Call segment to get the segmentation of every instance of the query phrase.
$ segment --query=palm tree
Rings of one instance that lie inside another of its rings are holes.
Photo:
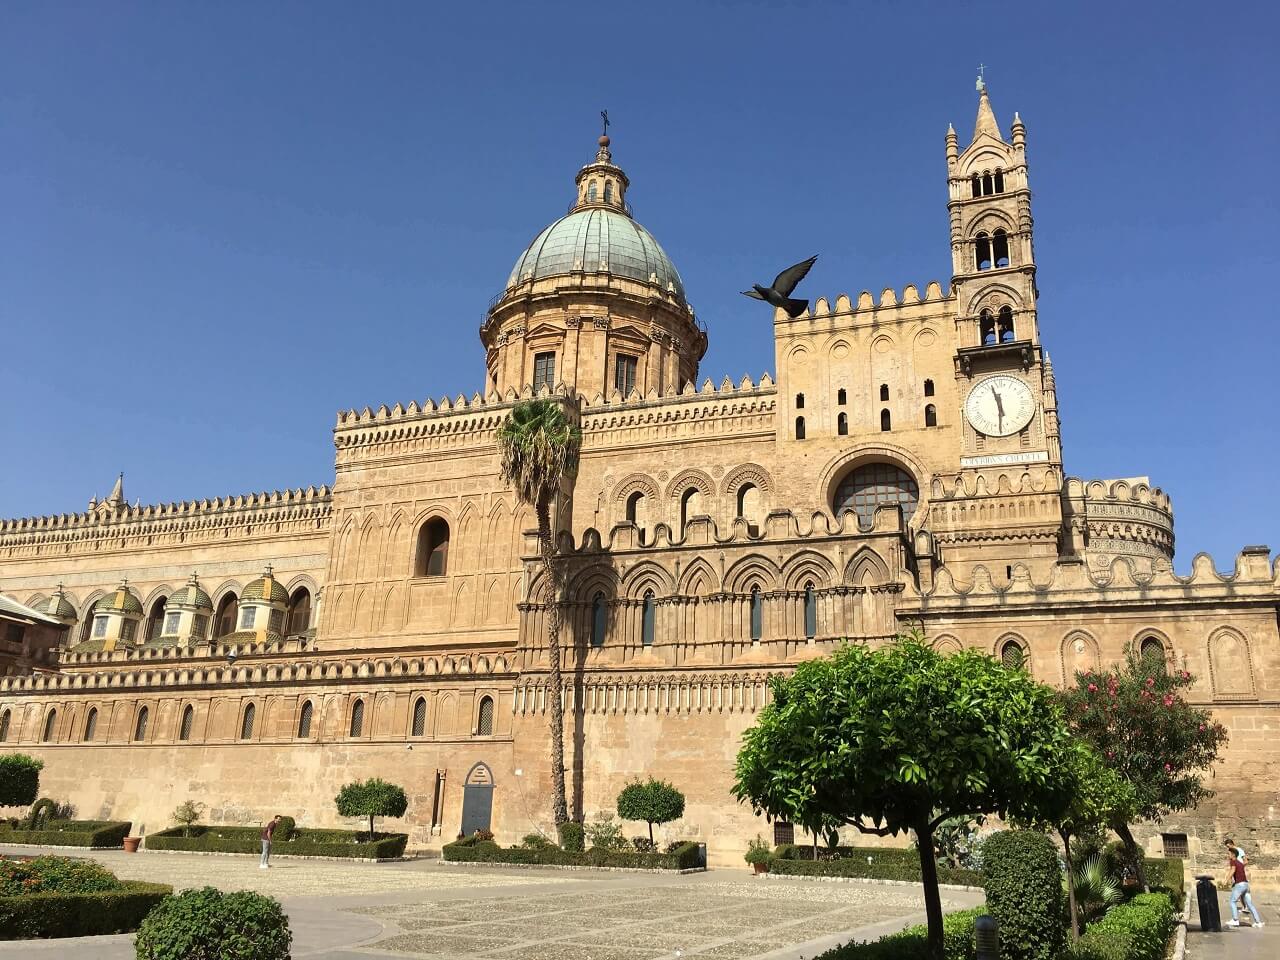
[[[552,399],[536,399],[518,403],[499,429],[497,437],[500,454],[502,479],[514,488],[521,501],[534,507],[537,518],[540,553],[548,592],[547,629],[551,712],[550,721],[554,819],[557,826],[568,821],[565,782],[563,736],[563,711],[561,669],[559,587],[558,567],[554,562],[555,545],[551,525],[551,504],[560,492],[563,482],[572,478],[576,472],[582,437],[580,428],[569,419],[561,401]]]

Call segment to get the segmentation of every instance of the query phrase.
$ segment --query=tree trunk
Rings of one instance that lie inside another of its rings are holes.
[[[551,526],[549,501],[540,501],[536,506],[540,549],[543,567],[548,586],[547,623],[550,713],[551,765],[553,792],[553,818],[558,830],[559,825],[568,821],[565,780],[564,749],[563,741],[564,717],[561,667],[559,586],[558,569],[553,559],[554,549]]]
[[[653,846],[653,823],[648,821],[649,839],[651,846]]]
[[[1149,892],[1144,861],[1144,853],[1138,846],[1131,832],[1127,823],[1122,821],[1112,825],[1114,830],[1124,843],[1127,853],[1132,861],[1137,872],[1137,878],[1144,892]]]
[[[370,813],[369,818],[369,839],[371,843],[374,838],[374,815]]]
[[[914,827],[918,852],[920,859],[921,873],[927,920],[927,953],[932,960],[944,960],[944,950],[943,913],[938,882],[937,867],[934,855],[933,829],[926,814]]]
[[[1079,937],[1076,900],[1074,889],[1074,872],[1070,847],[1070,835],[1069,831],[1061,830],[1060,834],[1064,844],[1064,858],[1067,874],[1067,889],[1070,921],[1069,927],[1073,944]]]

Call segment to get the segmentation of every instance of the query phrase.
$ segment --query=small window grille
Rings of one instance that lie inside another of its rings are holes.
[[[171,612],[166,615],[163,633],[169,636],[175,635],[178,633],[181,614],[175,612]]]
[[[142,707],[138,712],[135,724],[134,740],[139,742],[145,740],[147,731],[149,712],[147,707]]]
[[[313,711],[311,700],[304,703],[300,712],[297,737],[301,739],[304,739],[310,736]]]
[[[5,710],[0,716],[0,742],[7,742],[9,736],[11,721],[11,711]]]
[[[246,707],[243,714],[241,730],[240,731],[240,739],[245,740],[251,739],[253,735],[256,710],[254,704],[250,703]]]
[[[415,703],[412,722],[412,731],[411,735],[415,737],[421,737],[425,735],[425,728],[427,712],[427,706],[425,698],[419,697]]]
[[[494,701],[490,696],[484,696],[481,701],[478,713],[477,734],[481,736],[491,736],[493,732],[494,710]]]
[[[53,741],[56,730],[57,709],[49,711],[44,727],[42,739],[45,742]]]
[[[104,616],[99,616],[94,620],[93,635],[94,638],[98,638],[105,637],[107,631],[108,617]]]
[[[270,611],[269,630],[276,633],[282,633],[284,620],[284,611],[278,609]]]
[[[127,619],[122,622],[121,629],[121,638],[124,642],[129,643],[133,642],[137,633],[137,621]]]
[[[83,741],[90,742],[94,739],[98,712],[96,708],[92,708],[87,715],[85,723]]]
[[[179,734],[179,740],[183,741],[187,741],[191,738],[194,719],[194,709],[192,705],[187,705],[184,710],[182,716]]]
[[[364,711],[364,704],[362,699],[357,699],[352,706],[349,731],[351,737],[360,737],[362,734]]]
[[[256,607],[248,606],[241,610],[239,629],[244,630],[254,628],[256,616]]]
[[[794,825],[785,821],[775,821],[773,825],[773,831],[774,845],[795,844],[795,836]]]
[[[1184,859],[1189,857],[1189,850],[1188,835],[1181,833],[1161,833],[1163,856],[1170,858],[1179,858]]]

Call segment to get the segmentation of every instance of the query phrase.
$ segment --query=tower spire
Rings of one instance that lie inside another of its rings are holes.
[[[976,141],[981,134],[988,134],[1003,142],[1003,139],[990,102],[987,85],[981,71],[985,68],[980,66],[980,74],[977,80],[977,89],[979,93],[979,103],[973,139]]]

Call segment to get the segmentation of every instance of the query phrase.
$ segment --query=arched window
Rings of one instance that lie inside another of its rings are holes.
[[[840,388],[837,392],[837,405],[845,405],[847,401],[847,393],[845,388]]]
[[[880,416],[880,425],[882,432],[887,432],[891,430],[891,415],[889,409],[882,409]]]
[[[798,440],[804,440],[806,436],[805,424],[805,420],[803,416],[798,416],[795,420],[795,438]]]
[[[56,725],[57,713],[56,709],[51,709],[47,715],[42,735],[42,741],[49,742],[53,740],[56,730]]]
[[[989,309],[983,309],[980,314],[980,341],[982,346],[992,345],[998,343],[995,320]]]
[[[1141,660],[1150,667],[1163,673],[1165,669],[1166,655],[1163,643],[1157,637],[1147,636],[1141,641],[1139,649]]]
[[[1006,267],[1010,265],[1009,252],[1009,247],[1007,235],[1003,229],[996,229],[993,234],[992,245],[992,254],[995,268]]]
[[[450,531],[447,521],[440,517],[435,517],[428,520],[419,530],[418,537],[416,567],[416,576],[443,576],[447,571],[448,554],[450,542]]]
[[[975,198],[981,196],[981,184],[979,175],[975,173],[971,178],[971,197]]]
[[[925,379],[923,386],[923,393],[925,397],[931,397],[935,395],[935,387],[932,379]]]
[[[83,616],[81,621],[79,641],[81,643],[91,639],[93,627],[95,619],[95,613],[98,604],[96,600],[94,603],[88,606]]]
[[[135,723],[134,736],[134,740],[139,742],[144,741],[146,737],[149,714],[149,710],[146,706],[142,706],[138,711]]]
[[[245,708],[242,717],[242,722],[240,730],[240,740],[250,740],[253,736],[256,709],[254,704],[250,703]]]
[[[11,722],[11,711],[6,708],[0,716],[0,742],[7,742],[9,737]]]
[[[485,695],[481,700],[479,705],[477,727],[477,736],[489,736],[493,735],[494,713],[494,702],[492,697]]]
[[[795,397],[795,409],[804,409],[804,393],[798,393]]]
[[[848,418],[846,413],[841,412],[838,416],[837,421],[837,431],[838,435],[848,435]]]
[[[415,702],[413,711],[411,735],[415,737],[421,737],[425,735],[426,720],[427,714],[427,703],[425,697],[419,697]]]
[[[309,700],[303,704],[299,717],[297,736],[300,740],[310,737],[313,714],[313,703]]]
[[[862,528],[871,528],[876,508],[885,505],[899,505],[902,509],[904,521],[909,521],[914,514],[918,503],[918,486],[913,477],[892,463],[874,462],[860,466],[845,476],[837,487],[833,502],[833,509],[837,516],[845,510],[854,510]]]
[[[680,531],[682,536],[693,510],[698,509],[699,505],[698,496],[700,492],[697,487],[690,487],[684,491],[681,497],[680,508]]]
[[[1002,343],[1012,342],[1015,338],[1015,332],[1012,308],[1007,305],[1000,307],[997,323],[997,333],[999,342]]]
[[[613,196],[613,182],[610,180],[606,180],[604,187],[603,199],[605,203],[611,203]]]
[[[189,704],[183,710],[179,732],[179,741],[189,741],[191,737],[194,720],[194,707]]]
[[[932,404],[928,404],[925,408],[924,417],[924,422],[926,427],[937,427],[937,421],[936,407]]]
[[[1026,653],[1022,645],[1018,641],[1010,639],[1001,646],[1000,657],[1001,661],[1004,666],[1011,669],[1023,669],[1026,664]]]
[[[238,597],[233,593],[229,593],[220,600],[214,622],[214,638],[235,632],[238,615]]]
[[[640,526],[643,518],[643,504],[644,496],[641,491],[635,491],[628,496],[626,503],[626,522]]]
[[[984,232],[979,232],[975,238],[975,265],[977,270],[981,271],[990,269],[992,264],[991,257],[991,244],[988,235]]]
[[[890,392],[888,384],[881,384],[879,390],[879,398],[882,402],[890,400]]]
[[[995,193],[1001,193],[1004,191],[1003,170],[997,169],[994,175],[994,189]]]
[[[354,738],[362,735],[364,712],[364,704],[363,699],[357,698],[354,702],[351,709],[349,731],[349,736]]]
[[[990,195],[994,192],[994,188],[992,176],[990,173],[984,173],[982,177],[982,191],[983,195]]]
[[[91,742],[95,735],[98,712],[97,708],[91,708],[87,713],[84,727],[83,738],[84,742]]]
[[[746,483],[739,488],[737,495],[736,517],[744,518],[749,520],[754,519],[754,511],[751,510],[758,501],[758,489],[754,484]]]
[[[607,626],[607,619],[608,613],[606,601],[603,593],[599,592],[592,598],[591,614],[591,646],[600,647],[604,645]]]
[[[145,632],[145,638],[147,642],[158,641],[162,635],[164,626],[167,598],[161,596],[154,601],[148,615]]]
[[[754,641],[760,640],[762,636],[763,622],[763,602],[758,584],[751,587],[750,604],[750,638]]]
[[[293,635],[302,633],[309,629],[311,613],[311,595],[308,589],[304,587],[299,587],[293,593],[290,598],[287,614],[287,622],[286,635]]]
[[[805,584],[804,593],[804,621],[805,637],[812,640],[816,635],[817,608],[813,582]]]
[[[654,593],[651,589],[644,593],[642,608],[642,645],[651,647],[655,641],[656,602]]]
[[[588,191],[588,202],[595,202],[597,198],[597,181],[593,180],[589,182]]]

